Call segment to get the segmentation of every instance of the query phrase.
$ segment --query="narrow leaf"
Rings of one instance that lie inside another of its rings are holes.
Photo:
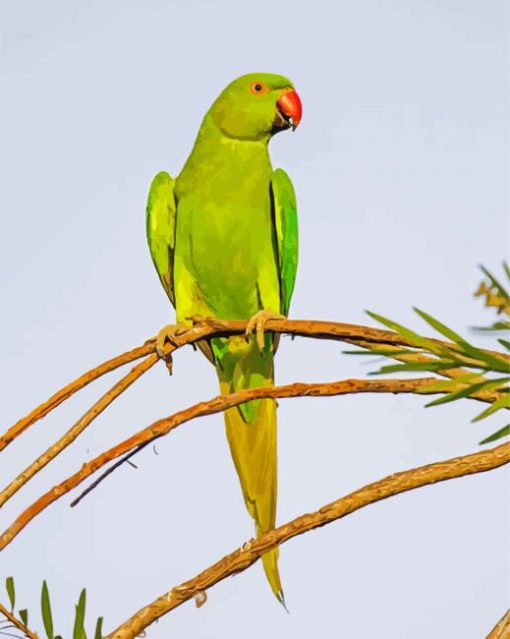
[[[444,369],[452,368],[455,365],[451,362],[435,361],[436,360],[428,362],[413,362],[383,366],[377,371],[370,373],[370,375],[375,375],[392,373],[397,372],[413,372],[417,371],[434,372]]]
[[[505,261],[502,262],[503,269],[508,280],[510,280],[510,268],[507,262]]]
[[[432,391],[437,391],[441,392],[446,391],[451,392],[455,392],[455,390],[460,384],[464,384],[470,382],[474,383],[476,381],[483,381],[486,379],[475,373],[469,373],[471,374],[464,375],[450,379],[441,379],[434,383],[417,389],[418,393],[428,394]]]
[[[432,316],[416,307],[415,311],[436,330],[461,347],[463,353],[475,359],[486,363],[492,368],[497,371],[504,372],[508,371],[508,364],[497,357],[491,354],[477,348],[468,342],[464,338]]]
[[[510,367],[508,361],[478,348],[465,341],[461,346],[462,349],[468,358],[476,360],[473,363],[467,362],[463,365],[474,367],[505,373],[510,372]]]
[[[473,423],[477,422],[485,418],[501,409],[506,408],[510,408],[510,393],[505,393],[504,395],[493,403],[485,410],[473,419],[472,420]]]
[[[510,330],[510,321],[497,321],[493,325],[485,327],[473,327],[474,330],[479,331],[485,332],[492,331],[506,331]]]
[[[461,336],[441,322],[424,311],[423,311],[418,308],[414,307],[414,311],[431,326],[438,332],[449,339],[451,341],[457,343],[461,343],[466,342]]]
[[[12,576],[10,576],[6,578],[6,588],[9,600],[11,607],[11,612],[13,612],[15,605],[15,591],[14,580]]]
[[[28,626],[28,610],[26,609],[22,609],[18,611],[19,616],[21,620],[25,626]]]
[[[413,344],[428,351],[438,354],[444,353],[444,349],[429,339],[421,336],[413,331],[389,319],[370,311],[366,311],[369,316],[396,332]]]
[[[510,424],[508,424],[488,437],[479,442],[480,445],[492,442],[505,436],[510,435]]]
[[[84,625],[86,602],[86,590],[85,588],[81,591],[78,603],[75,607],[76,609],[75,614],[75,618],[73,632],[73,639],[86,639],[86,634],[85,630]]]
[[[41,610],[45,631],[48,639],[54,639],[54,633],[50,599],[47,584],[45,580],[43,582],[41,596]]]
[[[497,340],[506,350],[510,351],[510,341],[501,338]]]
[[[426,405],[428,407],[435,406],[473,395],[478,392],[484,390],[492,390],[502,387],[510,378],[501,378],[494,380],[487,380],[473,384],[432,401]]]
[[[96,623],[94,639],[102,639],[102,631],[103,617],[99,617]]]

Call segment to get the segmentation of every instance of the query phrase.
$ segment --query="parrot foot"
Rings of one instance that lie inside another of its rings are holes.
[[[264,349],[264,338],[265,326],[268,320],[277,319],[281,320],[286,318],[285,316],[274,312],[270,310],[261,310],[251,317],[246,328],[245,335],[247,341],[249,341],[255,330],[257,343],[260,352],[263,353]]]
[[[164,360],[170,375],[172,374],[173,368],[173,362],[171,353],[166,354],[166,343],[169,342],[173,345],[177,346],[176,338],[186,333],[191,327],[182,323],[178,323],[176,324],[171,324],[163,327],[157,334],[156,339],[155,349],[160,358]]]

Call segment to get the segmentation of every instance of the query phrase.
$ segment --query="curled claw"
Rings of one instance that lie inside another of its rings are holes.
[[[263,353],[265,340],[264,339],[265,326],[268,320],[275,319],[285,319],[285,316],[282,315],[269,310],[261,310],[251,317],[247,325],[245,333],[246,340],[249,341],[254,331],[255,331],[257,344],[260,352]]]
[[[173,364],[171,353],[166,353],[166,343],[169,342],[173,345],[177,346],[176,338],[179,336],[184,334],[189,328],[187,325],[177,323],[165,326],[157,334],[155,347],[156,351],[160,358],[164,360],[170,375],[172,374]]]

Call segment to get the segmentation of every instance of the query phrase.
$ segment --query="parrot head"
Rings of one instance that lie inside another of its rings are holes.
[[[243,140],[267,140],[276,133],[291,128],[295,130],[302,118],[302,110],[301,101],[291,81],[283,76],[264,73],[251,73],[238,78],[228,85],[213,104],[208,114],[212,119],[213,123],[226,135],[231,138]]]

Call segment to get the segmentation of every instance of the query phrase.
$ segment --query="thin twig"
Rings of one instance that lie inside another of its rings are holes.
[[[95,480],[76,498],[70,503],[70,507],[74,507],[80,503],[81,500],[91,492],[111,474],[126,462],[136,468],[138,468],[129,460],[152,442],[148,441],[132,450],[114,463]]]
[[[298,383],[272,387],[263,387],[240,391],[227,395],[219,395],[209,401],[201,402],[168,417],[157,421],[82,465],[78,471],[45,493],[18,516],[18,517],[0,537],[0,551],[5,548],[33,518],[55,501],[73,489],[89,476],[112,460],[116,459],[148,442],[165,435],[181,424],[197,417],[218,413],[249,400],[265,398],[283,398],[305,396],[330,396],[359,393],[414,393],[437,380],[433,378],[419,378],[421,379],[365,380],[351,379],[328,383],[318,383],[314,384]]]
[[[133,361],[154,352],[154,343],[152,342],[135,348],[113,358],[88,371],[61,389],[40,405],[32,410],[28,415],[21,419],[8,429],[4,435],[0,437],[0,451],[10,444],[13,440],[33,424],[45,416],[51,411],[75,393],[86,386],[93,381],[125,364]]]
[[[400,345],[414,347],[414,345],[393,331],[346,323],[306,320],[270,319],[266,325],[268,331],[308,337],[346,341],[350,343],[364,342],[371,345],[376,344]],[[67,385],[11,427],[0,438],[0,452],[18,436],[73,394],[99,377],[125,364],[155,352],[155,339],[151,338],[144,344],[105,362],[85,373]],[[168,344],[165,353],[166,357],[173,351],[187,344],[193,344],[199,340],[216,336],[225,336],[244,333],[247,325],[246,321],[209,319],[205,322],[197,323],[175,339],[175,344]],[[494,351],[484,350],[506,362],[510,362],[510,356]],[[438,340],[431,341],[456,349],[455,344]]]
[[[510,608],[497,623],[487,636],[486,639],[510,639]]]
[[[93,420],[99,415],[123,392],[136,380],[158,362],[157,354],[152,354],[134,367],[129,373],[122,378],[89,409],[84,414],[70,429],[23,471],[0,492],[0,508],[24,485],[38,472],[74,441]]]
[[[105,637],[105,639],[131,639],[137,636],[153,622],[199,593],[203,593],[212,586],[226,578],[245,570],[258,560],[263,554],[297,536],[330,523],[354,512],[368,505],[407,491],[435,483],[495,469],[510,462],[510,443],[505,443],[495,448],[397,473],[370,484],[350,494],[324,506],[315,512],[302,515],[264,535],[249,541],[232,553],[226,556],[193,578],[172,589],[145,606]]]
[[[0,613],[5,617],[29,639],[39,639],[38,635],[34,632],[29,629],[22,621],[18,619],[7,609],[0,603]]]

